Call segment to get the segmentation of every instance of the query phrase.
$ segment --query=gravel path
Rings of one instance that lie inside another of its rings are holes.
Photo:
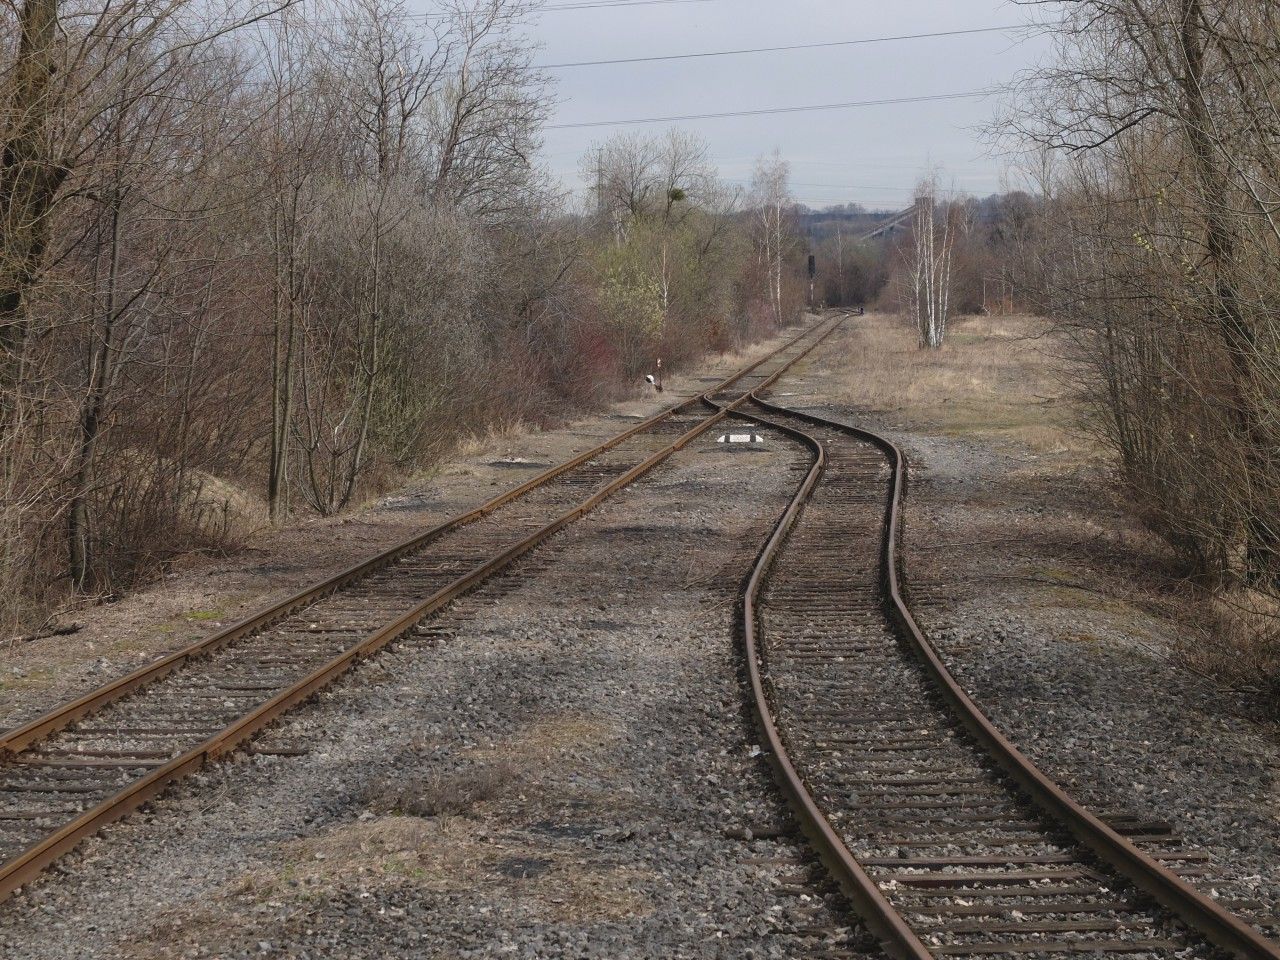
[[[267,737],[263,747],[302,756],[252,755],[213,769],[95,840],[63,863],[61,879],[36,885],[7,906],[0,923],[0,955],[16,958],[305,957],[524,957],[693,958],[872,957],[853,948],[842,901],[825,887],[776,801],[763,760],[754,754],[731,629],[735,588],[798,476],[799,452],[772,444],[764,452],[726,449],[711,435],[429,624],[425,633],[365,666]]]

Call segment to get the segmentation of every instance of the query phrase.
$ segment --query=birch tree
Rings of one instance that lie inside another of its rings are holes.
[[[758,257],[767,277],[768,297],[775,325],[781,325],[785,319],[783,289],[784,265],[789,246],[789,233],[786,222],[786,212],[791,200],[789,183],[790,167],[776,148],[773,153],[758,159],[753,172],[751,187],[751,199],[757,220],[757,233]]]
[[[955,240],[954,204],[939,205],[937,176],[922,180],[915,192],[909,281],[911,285],[911,304],[922,347],[938,350],[943,343],[949,318],[953,252]]]

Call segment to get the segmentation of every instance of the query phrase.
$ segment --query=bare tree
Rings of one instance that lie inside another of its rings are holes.
[[[325,37],[295,10],[266,25],[260,36],[262,70],[268,99],[260,137],[248,160],[262,172],[261,197],[270,220],[265,224],[272,275],[270,299],[271,356],[270,447],[267,470],[268,511],[273,522],[282,522],[288,516],[290,430],[294,412],[299,329],[314,294],[309,249],[318,211],[316,180],[332,170],[338,137],[336,110],[324,97],[314,64],[325,59],[330,48]]]
[[[726,347],[786,319],[796,304],[784,164],[779,157],[761,185],[759,212],[745,212],[740,193],[719,183],[703,141],[684,132],[613,140],[598,152],[601,206],[614,214],[613,241],[570,211],[555,182],[534,162],[552,95],[524,30],[532,6],[522,0],[452,0],[425,19],[402,0],[234,0],[217,6],[190,0],[18,0],[0,10],[0,138],[0,615],[7,624],[79,597],[108,594],[155,575],[173,556],[228,548],[263,523],[283,523],[302,509],[334,514],[426,463],[471,433],[513,418],[544,422],[623,390],[637,370],[678,364],[711,347]]]
[[[940,203],[938,197],[938,179],[935,175],[921,181],[915,191],[910,274],[912,314],[919,332],[921,345],[935,350],[942,346],[951,307],[952,264],[955,239],[956,204]]]
[[[24,351],[31,327],[25,304],[44,269],[55,210],[70,190],[78,189],[80,175],[102,151],[102,138],[111,137],[114,126],[103,119],[134,104],[145,104],[161,96],[164,86],[193,63],[199,52],[236,29],[288,6],[292,2],[227,4],[221,14],[185,1],[127,0],[123,3],[67,5],[63,0],[26,0],[17,7],[18,50],[4,76],[3,157],[0,166],[0,396],[10,400],[19,387]]]
[[[534,6],[526,0],[449,0],[446,27],[441,34],[440,89],[428,102],[431,133],[429,140],[430,188],[437,200],[466,208],[473,214],[487,218],[504,217],[528,184],[533,156],[539,144],[539,128],[550,106],[546,78],[533,67],[533,51],[521,32]]]
[[[782,157],[780,150],[775,149],[772,154],[758,159],[752,176],[751,202],[755,208],[758,224],[758,253],[767,273],[769,296],[774,322],[780,326],[784,321],[783,290],[784,266],[789,238],[786,222],[786,211],[791,199],[789,184],[790,166]]]
[[[1116,446],[1130,483],[1155,525],[1208,576],[1275,590],[1280,582],[1280,500],[1273,412],[1280,392],[1276,358],[1280,342],[1272,302],[1280,277],[1275,266],[1280,248],[1280,151],[1276,143],[1280,12],[1262,0],[1077,0],[1060,5],[1066,16],[1049,27],[1058,41],[1059,62],[1026,78],[1015,127],[1032,148],[1056,150],[1060,163],[1053,205],[1058,247],[1045,257],[1048,304],[1070,324],[1097,380],[1085,386],[1102,431]]]

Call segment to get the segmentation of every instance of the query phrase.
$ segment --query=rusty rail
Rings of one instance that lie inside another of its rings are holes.
[[[455,515],[428,530],[391,547],[294,594],[253,613],[233,625],[174,652],[64,704],[0,736],[0,758],[8,757],[96,710],[160,678],[194,658],[206,655],[252,634],[283,617],[427,545],[447,531],[482,518],[537,487],[615,447],[627,439],[697,404],[701,397],[693,397],[665,409],[608,440],[536,476],[470,510]],[[814,331],[809,327],[774,351],[715,385],[707,393],[723,390]]]
[[[917,656],[936,687],[965,728],[1044,813],[1069,831],[1084,847],[1211,942],[1246,960],[1280,960],[1280,946],[1197,890],[1078,803],[1022,753],[994,725],[952,675],[918,625],[904,599],[901,588],[902,564],[896,548],[901,535],[901,516],[908,466],[902,450],[889,440],[870,431],[764,401],[754,393],[749,398],[763,410],[845,433],[881,450],[888,459],[892,472],[887,493],[881,560],[882,597],[891,623]],[[869,925],[895,957],[923,960],[933,955],[878,889],[820,808],[790,758],[775,721],[761,668],[763,661],[756,634],[757,600],[764,581],[822,475],[826,456],[820,442],[802,431],[766,418],[756,418],[804,444],[815,454],[813,463],[763,548],[744,589],[741,627],[755,714],[780,784],[818,852]]]
[[[769,569],[800,515],[804,505],[821,479],[826,464],[826,452],[817,440],[782,423],[761,420],[810,449],[814,461],[761,550],[744,587],[740,621],[753,713],[778,783],[816,852],[865,922],[897,960],[929,960],[933,956],[890,903],[856,859],[809,790],[792,761],[772,713],[762,668],[764,661],[756,636],[756,603]]]
[[[260,705],[208,739],[157,768],[59,828],[0,866],[0,899],[29,882],[86,836],[144,804],[174,782],[235,749],[283,714],[480,582],[596,507],[610,495],[638,479],[729,415],[749,395],[745,394],[734,403],[698,423],[675,440],[601,487],[572,509],[493,556]],[[649,427],[695,405],[711,393],[724,390],[811,334],[814,340],[760,384],[767,387],[832,333],[844,319],[840,316],[831,322],[814,324],[761,359],[730,376],[702,394],[675,405],[598,446],[451,520],[261,611],[231,627],[54,710],[5,736],[0,745],[9,756],[180,667],[183,663],[208,654],[254,632],[307,603],[424,546],[446,529],[475,520]]]

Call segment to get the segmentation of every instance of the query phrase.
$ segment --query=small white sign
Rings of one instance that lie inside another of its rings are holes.
[[[745,432],[741,433],[730,433],[719,436],[717,443],[736,443],[761,444],[765,441],[762,436],[753,432]]]

